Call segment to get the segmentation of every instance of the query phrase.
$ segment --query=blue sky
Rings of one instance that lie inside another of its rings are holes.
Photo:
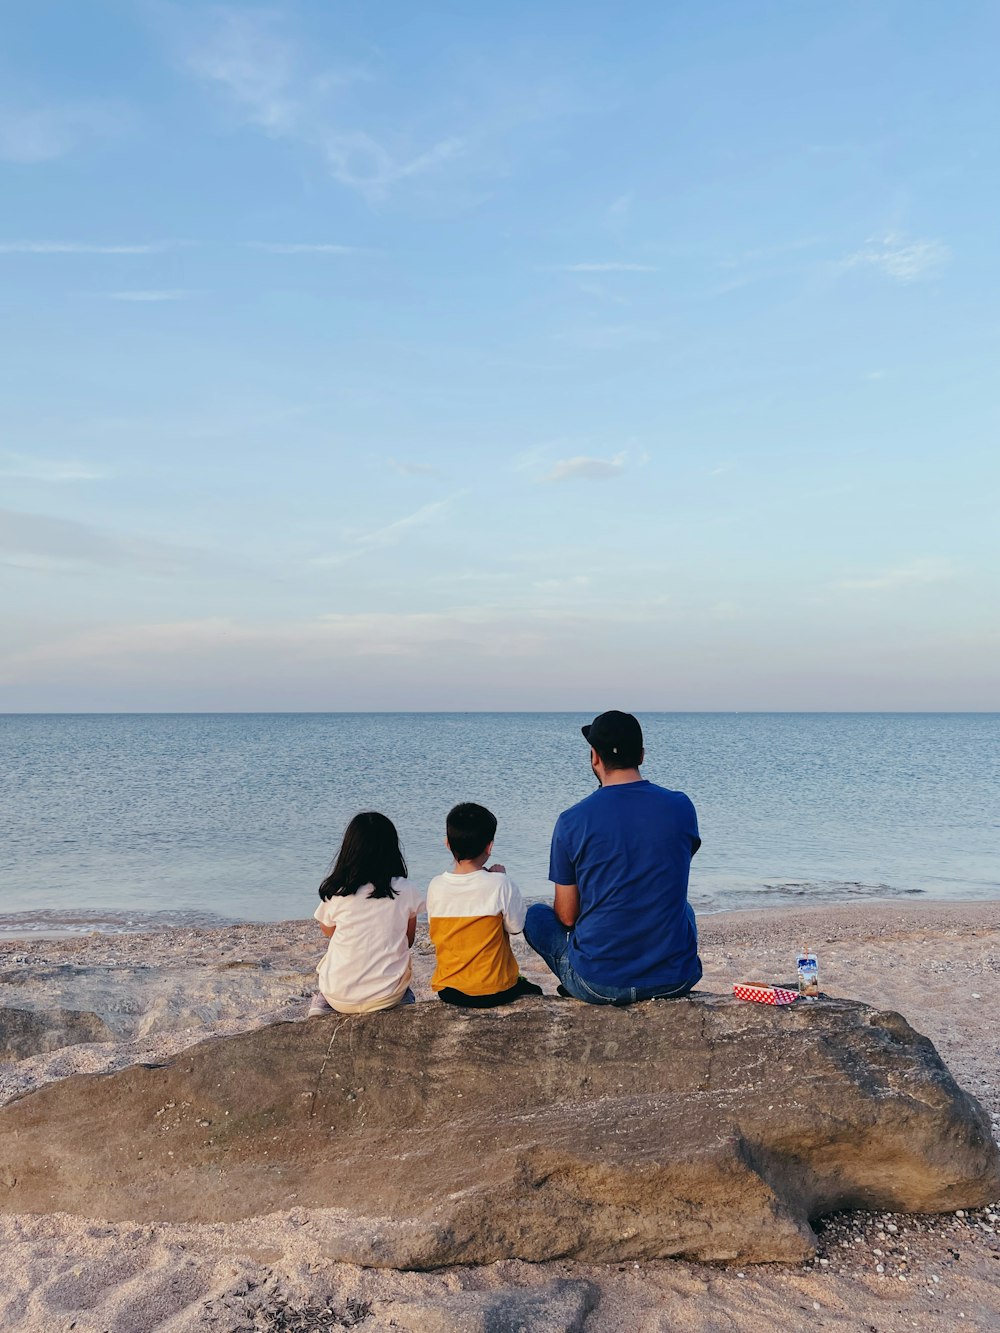
[[[289,3],[271,6],[38,0],[6,10],[0,47],[0,710],[563,708],[572,709],[993,709],[1000,708],[997,364],[1000,347],[1000,91],[995,72],[1000,12],[994,3],[795,2],[408,4]]]

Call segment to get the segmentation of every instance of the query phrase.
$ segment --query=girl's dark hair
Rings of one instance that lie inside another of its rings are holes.
[[[377,812],[372,811],[356,814],[345,831],[340,849],[332,869],[319,887],[319,897],[325,901],[335,896],[351,896],[365,885],[372,884],[371,898],[395,898],[396,892],[391,885],[392,878],[405,878],[408,872],[395,827],[387,817]]]

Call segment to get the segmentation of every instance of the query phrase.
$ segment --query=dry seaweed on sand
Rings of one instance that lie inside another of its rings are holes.
[[[206,1327],[226,1333],[242,1330],[264,1333],[325,1333],[330,1330],[357,1328],[372,1316],[372,1303],[351,1297],[341,1306],[331,1298],[299,1297],[286,1293],[276,1279],[271,1279],[262,1284],[249,1281],[203,1305],[202,1318]]]

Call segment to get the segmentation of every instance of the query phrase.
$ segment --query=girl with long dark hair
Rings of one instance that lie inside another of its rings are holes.
[[[319,887],[321,902],[314,915],[330,943],[318,968],[319,988],[310,1006],[309,1017],[328,1012],[358,1013],[390,1008],[402,1003],[412,1003],[410,951],[414,938],[417,914],[424,906],[424,891],[407,879],[407,868],[393,823],[377,811],[357,814],[348,825],[332,869]]]

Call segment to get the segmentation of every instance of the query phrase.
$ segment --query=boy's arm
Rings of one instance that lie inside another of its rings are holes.
[[[526,905],[518,886],[510,878],[505,878],[502,890],[503,920],[508,935],[519,934],[523,932],[526,912]]]

